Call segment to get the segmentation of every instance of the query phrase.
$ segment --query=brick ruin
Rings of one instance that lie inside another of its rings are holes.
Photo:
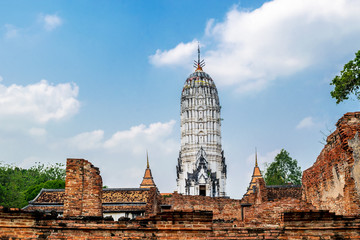
[[[303,173],[303,186],[266,186],[262,177],[256,178],[251,190],[241,200],[219,197],[187,196],[176,193],[162,196],[156,187],[137,189],[102,189],[102,182],[99,170],[86,160],[80,159],[67,159],[66,191],[43,191],[25,210],[0,208],[0,239],[117,239],[121,238],[126,239],[360,239],[360,142],[359,138],[360,126],[360,112],[345,114],[336,124],[337,128],[327,139],[327,143],[314,164]],[[133,219],[121,218],[117,221],[105,216],[105,212],[128,208],[132,211],[143,211],[144,214]]]
[[[81,159],[68,159],[66,166],[65,194],[64,199],[64,217],[77,217],[82,216],[101,217],[103,216],[102,201],[102,180],[99,169],[95,167],[89,162],[85,160]]]
[[[360,122],[360,112],[346,113],[336,124],[337,128],[332,134],[327,137],[327,143],[321,152],[313,166],[304,171],[302,180],[303,184],[303,199],[309,202],[319,209],[323,209],[343,215],[358,215],[360,212],[360,146],[359,142]]]

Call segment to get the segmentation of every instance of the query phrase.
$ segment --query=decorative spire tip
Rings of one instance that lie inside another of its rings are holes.
[[[255,146],[255,167],[258,167],[257,154],[257,149]]]
[[[149,164],[148,151],[147,152],[147,167],[149,170]]]
[[[200,45],[198,41],[198,58],[197,62],[195,59],[194,62],[194,67],[197,69],[194,71],[202,71],[202,67],[206,66],[205,65],[205,64],[204,60],[201,60],[200,53]]]

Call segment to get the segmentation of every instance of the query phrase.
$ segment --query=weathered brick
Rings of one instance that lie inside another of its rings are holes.
[[[86,216],[97,217],[102,217],[102,180],[99,169],[95,167],[89,162],[83,159],[67,159],[66,172],[65,188],[64,207],[64,217],[82,217]]]
[[[360,215],[360,142],[359,138],[360,126],[360,112],[346,113],[336,124],[337,128],[327,139],[327,143],[312,167],[304,171],[302,180],[303,184],[303,199],[311,203],[319,209],[326,209],[338,214],[347,215]]]
[[[256,186],[256,191],[239,200],[198,196],[185,196],[174,193],[171,197],[163,198],[156,188],[152,188],[143,196],[146,202],[145,215],[134,220],[125,221],[112,221],[101,219],[102,213],[102,183],[99,170],[83,159],[68,159],[67,164],[66,188],[63,194],[64,200],[64,217],[55,218],[41,214],[22,211],[18,209],[5,209],[0,206],[0,239],[7,239],[100,239],[360,239],[359,191],[360,173],[359,165],[360,155],[359,138],[358,133],[360,129],[360,113],[347,113],[337,124],[337,130],[329,136],[328,143],[313,166],[305,171],[303,179],[304,184],[302,188],[296,186],[274,187],[266,186],[263,179],[257,179]],[[169,210],[161,210],[160,205],[172,205]],[[54,195],[51,200],[59,202],[59,195]],[[348,216],[337,215],[334,212]],[[85,218],[93,216],[98,218]]]

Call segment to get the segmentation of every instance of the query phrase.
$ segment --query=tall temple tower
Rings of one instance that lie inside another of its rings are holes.
[[[224,155],[221,144],[221,122],[220,111],[221,109],[217,89],[211,77],[201,69],[205,65],[204,60],[200,60],[200,49],[198,46],[198,59],[193,66],[197,69],[186,79],[181,96],[181,149],[179,155],[177,169],[177,186],[179,194],[194,195],[199,195],[216,197],[226,196],[225,190],[226,184],[226,174],[227,170]]]

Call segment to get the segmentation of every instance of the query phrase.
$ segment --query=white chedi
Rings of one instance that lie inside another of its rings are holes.
[[[202,70],[201,62],[199,57],[196,71],[189,76],[185,82],[181,96],[181,149],[179,155],[177,169],[177,183],[178,193],[189,195],[200,195],[216,197],[219,196],[225,196],[226,178],[226,166],[221,144],[221,123],[220,112],[221,108],[216,87],[210,76]]]

